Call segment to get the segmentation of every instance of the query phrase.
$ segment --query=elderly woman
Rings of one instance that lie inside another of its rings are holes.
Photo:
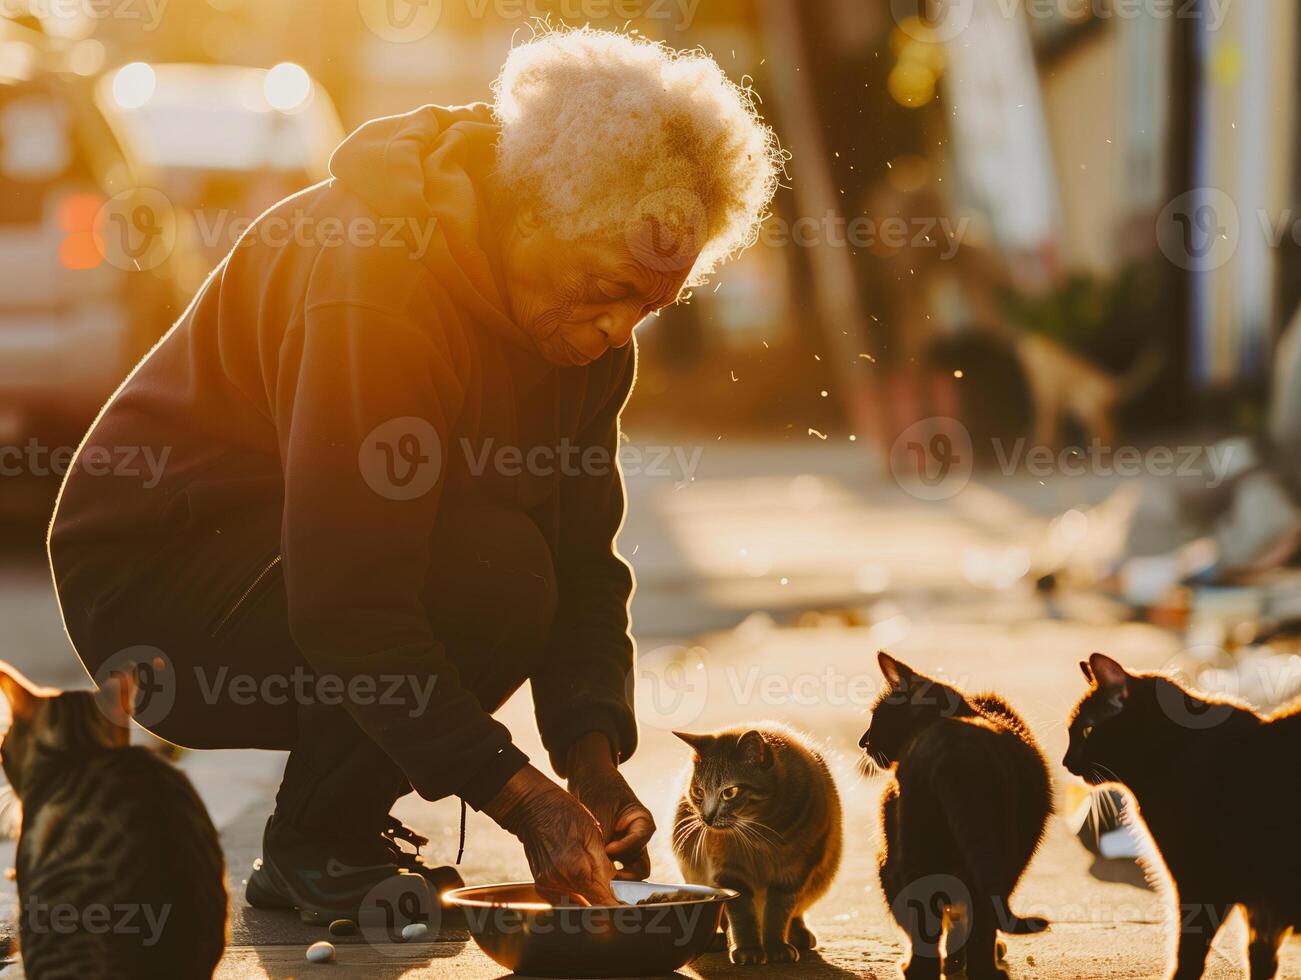
[[[289,749],[288,763],[247,894],[252,905],[299,909],[307,922],[350,916],[395,874],[445,887],[456,872],[427,867],[397,841],[424,842],[388,815],[393,802],[411,789],[430,801],[455,794],[518,837],[540,886],[610,903],[615,875],[646,876],[653,820],[617,771],[637,745],[630,698],[629,569],[613,548],[625,504],[617,459],[620,413],[635,379],[634,328],[755,238],[782,166],[777,143],[748,98],[708,56],[586,28],[543,33],[510,52],[489,105],[422,109],[362,125],[333,155],[331,179],[284,201],[261,217],[216,269],[183,316],[102,411],[68,475],[52,526],[49,551],[68,632],[89,672],[136,671],[138,723],[179,746]],[[543,743],[567,792],[532,764],[492,714],[528,679]],[[123,446],[150,448],[167,464],[157,485],[106,474],[94,461]]]

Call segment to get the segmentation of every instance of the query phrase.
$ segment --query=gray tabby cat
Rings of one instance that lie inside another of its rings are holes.
[[[9,665],[0,663],[0,687],[11,708],[12,724],[0,748],[0,763],[23,809],[16,864],[19,899],[19,931],[25,976],[32,980],[57,977],[152,978],[183,980],[211,977],[226,943],[227,902],[223,858],[213,824],[187,777],[153,752],[128,745],[130,711],[137,689],[133,678],[118,673],[97,692],[63,692],[35,687]]]
[[[798,961],[801,952],[813,949],[817,941],[804,922],[804,912],[828,890],[838,868],[842,851],[841,807],[835,784],[822,757],[792,730],[768,726],[761,730],[740,728],[707,735],[675,733],[695,751],[691,780],[677,807],[672,844],[687,882],[735,889],[741,896],[726,905],[730,960],[739,965]]]

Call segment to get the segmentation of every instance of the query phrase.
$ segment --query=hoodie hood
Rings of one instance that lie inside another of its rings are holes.
[[[466,106],[446,107],[427,105],[405,114],[379,118],[363,124],[340,144],[330,159],[330,174],[364,202],[382,219],[400,219],[403,234],[415,240],[411,223],[432,222],[433,226],[419,229],[428,237],[428,247],[420,250],[421,260],[476,321],[524,348],[536,351],[536,344],[511,318],[493,263],[497,242],[487,206],[487,179],[494,166],[499,129],[488,104],[478,103]]]

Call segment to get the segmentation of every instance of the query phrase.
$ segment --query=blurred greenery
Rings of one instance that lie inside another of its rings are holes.
[[[1086,274],[1072,274],[1057,288],[1038,294],[1005,292],[1003,302],[1009,321],[1022,329],[1046,335],[1068,349],[1105,367],[1119,369],[1126,367],[1139,352],[1154,345],[1164,346],[1162,338],[1153,333],[1160,325],[1161,267],[1153,260],[1142,260],[1125,265],[1114,276],[1102,278]]]

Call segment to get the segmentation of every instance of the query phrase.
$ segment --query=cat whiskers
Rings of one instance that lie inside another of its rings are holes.
[[[765,857],[780,844],[774,832],[766,826],[755,821],[739,817],[725,829],[732,831],[735,840],[750,856],[761,859]]]
[[[674,828],[673,837],[673,849],[678,852],[690,851],[689,857],[692,864],[698,864],[703,856],[703,851],[705,839],[705,826],[702,820],[696,815],[692,814],[679,822]]]
[[[10,786],[6,785],[0,788],[0,838],[14,839],[18,838],[22,822],[22,804]]]
[[[860,774],[866,777],[874,777],[888,770],[889,766],[882,754],[869,751],[864,751],[860,756],[857,763]]]
[[[1095,763],[1090,766],[1094,775],[1102,778],[1102,781],[1118,783],[1122,782],[1114,772],[1102,764]]]
[[[1103,831],[1104,820],[1113,825],[1121,823],[1121,812],[1110,790],[1094,785],[1090,791],[1089,812],[1095,836],[1095,844],[1099,844]],[[1112,781],[1118,782],[1114,772],[1098,764],[1092,764],[1090,768],[1091,775],[1100,782]]]
[[[761,839],[765,839],[770,845],[775,847],[782,845],[782,840],[781,836],[775,829],[759,820],[751,818],[742,818],[748,829],[752,829],[758,834]]]

